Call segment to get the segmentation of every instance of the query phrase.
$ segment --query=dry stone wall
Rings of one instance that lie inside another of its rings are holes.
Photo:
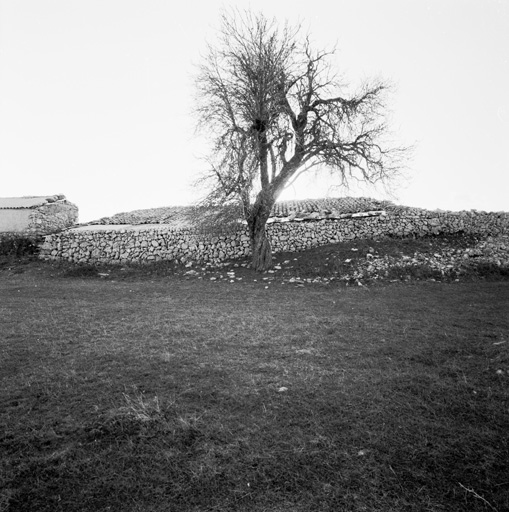
[[[41,248],[40,257],[49,260],[83,263],[109,263],[118,264],[147,263],[165,260],[176,260],[180,262],[213,263],[249,255],[250,251],[250,241],[246,229],[239,229],[236,233],[220,236],[206,235],[191,229],[176,229],[166,225],[114,226],[103,225],[75,228],[47,236]],[[274,252],[289,251],[295,252],[322,245],[356,239],[375,239],[387,236],[422,236],[431,234],[463,232],[484,235],[497,235],[509,232],[509,213],[465,212],[446,212],[394,207],[391,211],[359,214],[335,220],[322,220],[299,222],[273,222],[266,227]]]

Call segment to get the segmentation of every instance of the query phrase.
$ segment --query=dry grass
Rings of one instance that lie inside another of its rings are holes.
[[[4,268],[0,273],[0,510],[19,511],[312,511],[460,511],[509,510],[509,285],[508,281],[430,282],[352,288],[316,286],[296,287],[274,281],[268,289],[261,281],[218,282],[141,269],[101,278],[96,272],[70,277],[70,270],[32,262],[19,273]]]

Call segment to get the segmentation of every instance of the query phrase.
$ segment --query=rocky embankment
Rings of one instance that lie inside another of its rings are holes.
[[[376,241],[353,241],[316,248],[304,252],[276,254],[273,268],[261,274],[252,271],[248,258],[218,263],[198,264],[191,262],[171,268],[163,266],[153,271],[179,276],[186,279],[198,279],[218,283],[249,283],[261,285],[267,288],[279,284],[287,284],[301,287],[312,284],[328,285],[333,283],[351,285],[370,285],[378,282],[422,280],[437,281],[461,281],[467,279],[482,277],[509,278],[509,235],[483,238],[463,235],[442,235],[416,239],[384,239]],[[147,266],[127,267],[110,266],[106,269],[97,268],[94,274],[109,279],[125,278],[132,272],[151,272]]]
[[[509,269],[509,235],[501,235],[497,237],[490,237],[477,243],[471,247],[463,248],[448,247],[429,254],[417,252],[410,256],[402,254],[398,256],[389,255],[379,256],[375,249],[367,254],[365,260],[358,263],[355,269],[342,275],[338,275],[334,278],[341,281],[364,280],[376,280],[401,277],[410,279],[412,274],[418,276],[421,271],[424,276],[434,275],[438,278],[454,279],[458,280],[464,275],[470,275],[481,267],[492,266]]]

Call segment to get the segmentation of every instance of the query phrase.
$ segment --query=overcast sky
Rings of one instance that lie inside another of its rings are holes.
[[[253,2],[142,0],[0,0],[0,197],[62,193],[79,207],[82,222],[134,209],[189,204],[200,196],[192,182],[203,167],[204,146],[194,132],[195,121],[191,115],[194,66],[199,63],[207,40],[213,40],[221,8],[233,5],[260,11],[270,17],[302,23],[320,49],[336,45],[335,66],[353,84],[369,76],[385,77],[396,85],[392,104],[392,125],[398,143],[417,145],[405,180],[394,189],[397,203],[419,207],[449,209],[509,210],[509,0],[260,0]],[[314,182],[304,179],[282,195],[287,199],[346,194],[330,188],[332,183],[326,177]],[[384,191],[362,190],[353,193],[386,198]]]

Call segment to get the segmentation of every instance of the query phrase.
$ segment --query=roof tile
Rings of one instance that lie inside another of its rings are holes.
[[[20,197],[0,198],[0,209],[29,209],[44,205],[50,203],[65,199],[65,196],[61,195],[54,195],[52,196],[30,196]]]

